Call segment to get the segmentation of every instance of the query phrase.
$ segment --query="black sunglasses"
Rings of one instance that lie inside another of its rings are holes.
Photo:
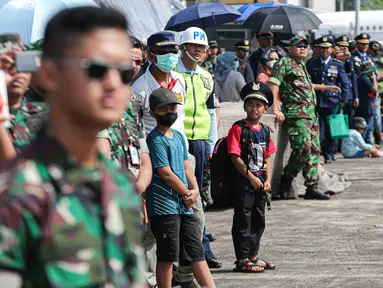
[[[63,67],[80,67],[86,71],[88,77],[92,79],[99,80],[104,80],[105,76],[110,69],[117,69],[120,74],[122,84],[129,84],[133,80],[135,71],[133,66],[129,63],[125,63],[113,64],[107,62],[103,60],[95,59],[90,59],[84,58],[86,59],[52,59],[53,62]]]

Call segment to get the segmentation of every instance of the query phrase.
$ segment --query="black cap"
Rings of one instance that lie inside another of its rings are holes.
[[[374,40],[369,43],[369,47],[373,50],[377,52],[381,50],[381,45],[378,41]]]
[[[182,104],[178,101],[177,97],[173,91],[167,88],[158,88],[152,92],[149,98],[149,105],[151,110],[155,110],[153,109],[158,108],[168,105],[173,104]]]
[[[314,47],[323,47],[321,48],[333,47],[334,45],[333,36],[327,35],[322,37],[321,37],[313,41],[313,43],[312,43]]]
[[[244,51],[249,51],[250,49],[250,41],[247,39],[243,39],[245,40],[242,40],[234,44],[234,47],[235,45],[237,49],[246,50]]]
[[[286,47],[290,46],[289,45],[289,40],[280,40],[281,46]]]
[[[335,39],[336,45],[342,47],[349,47],[349,44],[350,40],[348,36],[347,35],[343,35]]]
[[[353,128],[360,128],[364,129],[368,127],[368,126],[364,118],[362,117],[354,117],[352,121],[352,124]]]
[[[362,33],[358,35],[353,39],[357,42],[364,44],[369,44],[370,41],[368,40],[372,37],[367,33]]]
[[[163,47],[161,46],[178,45],[178,43],[176,42],[174,33],[167,31],[162,31],[153,34],[148,38],[147,42],[147,46],[149,47],[158,46]]]
[[[256,36],[257,39],[264,39],[273,38],[273,33],[271,32],[265,32],[261,33],[257,33]]]
[[[273,95],[271,89],[265,83],[256,81],[254,82],[250,82],[245,85],[242,89],[240,93],[240,96],[243,101],[253,98],[261,100],[265,102],[268,107],[269,105],[269,107],[273,105]]]

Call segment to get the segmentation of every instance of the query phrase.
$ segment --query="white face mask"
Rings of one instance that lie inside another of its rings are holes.
[[[273,68],[274,64],[278,61],[276,60],[270,60],[272,61],[268,61],[266,64],[269,68]]]

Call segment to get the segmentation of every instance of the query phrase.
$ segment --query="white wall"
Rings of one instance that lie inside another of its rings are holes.
[[[279,2],[287,4],[299,5],[302,6],[315,10],[320,10],[328,12],[335,12],[336,10],[336,0],[280,0]]]

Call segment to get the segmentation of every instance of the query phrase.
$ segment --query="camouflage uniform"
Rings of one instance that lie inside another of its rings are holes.
[[[11,135],[13,142],[15,148],[17,153],[21,152],[35,137],[36,132],[40,129],[47,115],[42,107],[39,106],[34,103],[29,103],[24,100],[20,108],[14,109],[10,109],[10,113],[15,117],[10,121],[10,126],[8,129]]]
[[[289,54],[285,57],[282,57],[274,66],[271,76],[268,81],[269,82],[279,86],[282,105],[282,111],[286,118],[283,128],[288,129],[289,138],[292,151],[288,164],[284,169],[284,174],[286,178],[294,178],[302,170],[306,186],[313,186],[318,184],[318,167],[320,154],[319,127],[318,119],[315,111],[316,107],[316,96],[311,79],[306,69],[304,62],[293,59]]]
[[[142,270],[142,252],[138,245],[140,240],[140,227],[139,216],[141,199],[133,190],[131,184],[124,175],[118,171],[113,163],[100,154],[97,169],[81,168],[77,163],[54,138],[52,131],[46,126],[39,134],[35,142],[15,160],[4,165],[0,170],[1,187],[0,196],[0,265],[4,270],[19,271],[23,278],[23,287],[102,287],[106,284],[115,285],[111,287],[143,287]]]
[[[216,64],[217,58],[218,57],[214,57],[208,56],[202,64],[201,67],[208,71],[212,76],[214,76],[214,72]]]

